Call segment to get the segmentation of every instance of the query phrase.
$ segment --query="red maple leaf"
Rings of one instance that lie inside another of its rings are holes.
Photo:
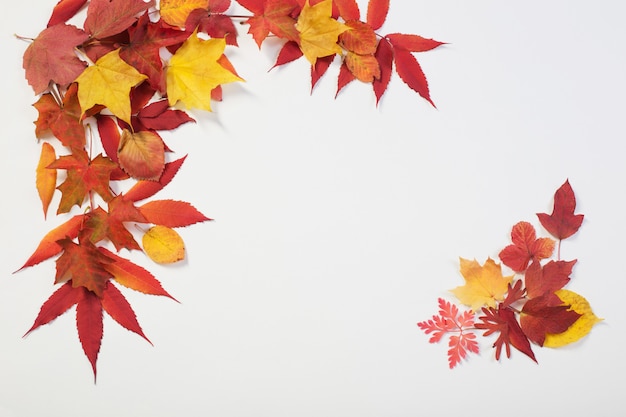
[[[107,282],[113,276],[106,269],[106,265],[112,263],[114,260],[104,254],[92,243],[87,240],[80,241],[76,243],[70,239],[62,239],[57,242],[62,248],[63,252],[56,262],[56,270],[55,283],[61,283],[71,280],[74,287],[82,286],[95,294],[99,297],[101,297]]]
[[[551,261],[542,266],[537,262],[533,262],[528,268],[525,274],[525,284],[528,298],[532,299],[534,298],[547,296],[551,299],[554,305],[560,304],[561,300],[554,293],[565,286],[570,280],[571,273],[576,260],[571,261]]]
[[[554,305],[550,296],[543,296],[528,300],[524,305],[520,317],[520,325],[524,333],[530,341],[542,347],[547,334],[558,334],[563,332],[569,328],[581,315],[575,311],[571,310],[569,305]]]
[[[432,334],[429,340],[430,343],[436,343],[440,341],[444,335],[451,333],[449,341],[448,359],[450,369],[456,366],[463,359],[467,356],[468,352],[479,353],[479,347],[476,341],[476,335],[467,330],[474,328],[474,313],[470,310],[460,313],[457,306],[439,298],[439,315],[435,315],[429,320],[417,323],[418,327],[423,330],[426,334]]]
[[[554,205],[552,214],[541,213],[537,213],[539,220],[545,229],[553,236],[560,240],[568,238],[578,231],[584,218],[583,214],[574,214],[576,203],[575,195],[571,186],[568,180],[556,191],[554,197]]]
[[[299,34],[295,27],[296,21],[292,14],[299,9],[299,4],[292,0],[238,0],[239,4],[253,13],[253,17],[249,18],[246,22],[249,26],[248,33],[252,35],[259,48],[268,35],[272,33],[278,37],[293,41],[299,41]]]
[[[77,83],[72,83],[66,92],[62,103],[58,103],[51,93],[43,94],[37,102],[33,105],[38,111],[39,115],[37,121],[35,122],[36,128],[35,132],[37,137],[41,138],[51,133],[66,147],[74,149],[80,149],[84,148],[86,142],[85,137],[85,127],[82,122],[81,115],[81,110],[77,95]]]
[[[551,238],[537,238],[534,227],[529,222],[520,222],[513,226],[511,233],[511,239],[513,244],[506,247],[499,253],[499,257],[505,265],[517,272],[523,272],[528,266],[529,262],[549,258],[553,254],[555,243]]]
[[[512,310],[508,308],[493,308],[482,308],[482,312],[486,315],[479,317],[480,322],[475,324],[475,328],[486,330],[482,336],[488,336],[498,332],[498,337],[493,345],[496,350],[496,360],[500,359],[502,348],[505,347],[507,357],[510,358],[511,352],[511,346],[530,357],[533,361],[537,362],[531,347],[529,340],[522,330]]]

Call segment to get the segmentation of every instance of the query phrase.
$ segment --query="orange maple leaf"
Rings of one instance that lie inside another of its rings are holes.
[[[460,302],[468,306],[473,310],[476,311],[482,307],[486,306],[495,308],[497,301],[502,301],[508,289],[508,284],[512,282],[513,276],[503,277],[500,264],[497,264],[489,257],[483,266],[479,265],[477,261],[469,261],[460,257],[460,270],[467,284],[453,289],[452,292],[458,298]]]

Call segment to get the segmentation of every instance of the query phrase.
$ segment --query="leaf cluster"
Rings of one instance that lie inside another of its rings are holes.
[[[510,359],[512,347],[537,362],[533,346],[559,347],[575,342],[588,334],[593,326],[601,320],[595,316],[585,298],[572,291],[565,289],[577,260],[566,261],[559,258],[561,241],[574,235],[581,226],[584,215],[575,213],[576,199],[568,180],[555,193],[553,214],[537,213],[539,222],[551,236],[559,241],[556,259],[552,259],[558,242],[549,237],[537,237],[535,226],[523,220],[514,225],[511,231],[511,243],[502,249],[498,255],[503,264],[514,272],[508,276],[502,275],[502,266],[490,258],[483,264],[461,258],[461,273],[466,283],[452,290],[459,301],[471,309],[461,313],[457,307],[439,298],[439,314],[416,325],[427,334],[431,334],[430,343],[436,343],[449,333],[448,363],[450,368],[456,367],[469,353],[479,353],[475,332],[482,331],[484,336],[496,336],[494,346],[496,360],[500,360],[503,350]]]

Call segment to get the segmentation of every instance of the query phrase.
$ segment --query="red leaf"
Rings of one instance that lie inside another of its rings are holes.
[[[529,222],[520,222],[512,227],[511,238],[513,244],[506,247],[500,252],[499,256],[503,263],[512,269],[517,272],[523,272],[528,266],[529,262],[549,258],[553,254],[555,243],[552,239],[546,238],[541,238],[537,239],[534,227]]]
[[[128,330],[133,332],[142,337],[151,344],[153,343],[146,337],[137,320],[135,313],[130,305],[119,289],[109,282],[103,294],[102,301],[102,307],[115,321]]]
[[[566,305],[553,305],[550,297],[543,296],[531,299],[526,302],[523,308],[520,317],[520,324],[522,329],[529,340],[543,347],[546,334],[558,334],[563,332],[569,328],[581,315],[573,310],[569,310],[570,306]]]
[[[367,17],[366,22],[371,26],[373,30],[378,30],[384,23],[386,19],[388,13],[389,7],[389,0],[370,0],[368,4]]]
[[[98,249],[105,255],[115,261],[105,266],[108,272],[112,274],[116,282],[126,287],[145,294],[161,296],[165,296],[176,301],[178,301],[163,289],[159,281],[148,271],[140,266],[135,264],[128,260],[119,256],[105,248],[101,247]]]
[[[60,0],[55,6],[53,10],[52,14],[48,22],[47,27],[50,27],[60,23],[63,23],[75,16],[80,10],[87,2],[87,0]]]
[[[395,48],[407,50],[411,52],[423,52],[431,50],[446,43],[430,39],[417,35],[409,34],[393,33],[385,36]]]
[[[379,63],[380,69],[380,79],[375,79],[372,83],[374,92],[376,96],[376,102],[377,106],[386,90],[391,78],[394,53],[392,45],[384,38],[379,41],[375,56]]]
[[[283,46],[279,52],[277,59],[275,63],[271,69],[288,63],[300,58],[303,54],[297,42],[291,41],[287,41]]]
[[[47,233],[41,241],[34,252],[19,270],[35,265],[56,255],[62,252],[63,248],[58,243],[59,240],[65,238],[73,239],[77,237],[84,221],[85,215],[76,215],[64,223]]]
[[[576,206],[576,199],[572,188],[567,179],[566,181],[556,192],[554,196],[554,205],[552,214],[550,215],[543,213],[537,213],[539,220],[545,229],[553,236],[560,240],[568,238],[577,232],[583,221],[584,215],[580,214],[574,214]]]
[[[513,286],[509,283],[508,286],[507,294],[506,298],[502,301],[501,306],[502,308],[511,306],[514,303],[523,299],[526,293],[526,289],[522,288],[522,280],[517,279]]]
[[[358,5],[355,0],[334,0],[334,5],[336,5],[339,11],[339,14],[344,21],[357,20],[357,22],[360,18],[360,11]]]
[[[502,347],[505,347],[507,357],[510,357],[510,345],[530,357],[535,363],[536,360],[528,339],[522,330],[516,319],[514,312],[507,308],[500,308],[496,309],[492,308],[483,308],[482,311],[485,315],[479,317],[480,322],[474,326],[478,329],[482,329],[486,330],[483,336],[488,336],[494,333],[499,333],[498,337],[493,346],[496,348],[496,360],[500,359]]]
[[[44,325],[49,323],[67,311],[73,306],[78,303],[81,298],[83,293],[81,288],[76,288],[72,287],[72,283],[68,281],[57,289],[42,305],[39,313],[30,329],[24,335],[24,337],[40,326]]]
[[[422,97],[428,101],[433,107],[436,107],[430,97],[428,83],[419,63],[409,50],[402,49],[394,49],[394,61],[396,66],[396,70],[401,79],[413,90],[417,92]]]
[[[177,160],[165,164],[165,167],[159,181],[139,181],[124,195],[124,199],[131,201],[139,201],[151,197],[167,185],[173,178],[176,174],[187,156],[185,156]]]
[[[168,100],[162,100],[153,103],[145,107],[137,114],[137,118],[145,129],[158,130],[172,130],[187,122],[196,122],[187,113],[181,110],[175,110],[169,109],[169,105]]]
[[[55,283],[60,283],[71,280],[74,287],[82,286],[99,297],[101,297],[107,282],[112,276],[106,269],[106,265],[111,263],[114,260],[100,252],[97,247],[88,241],[83,241],[78,244],[67,238],[58,241],[58,244],[63,248],[63,252],[56,262],[56,268]]]
[[[76,313],[76,319],[79,339],[85,354],[91,364],[94,375],[94,382],[97,374],[96,367],[97,358],[100,349],[103,332],[102,304],[100,298],[92,292],[83,288],[83,295],[77,304]]]
[[[211,220],[200,212],[187,202],[171,200],[156,200],[146,203],[138,209],[148,222],[169,227],[182,227],[204,221]]]
[[[351,82],[355,80],[356,78],[353,73],[352,73],[344,62],[341,66],[339,71],[337,88],[336,92],[335,97],[336,98],[341,90],[347,85]]]
[[[572,261],[551,261],[542,267],[538,262],[533,262],[529,267],[525,275],[525,283],[528,298],[535,298],[549,295],[554,304],[557,305],[562,301],[553,293],[564,287],[570,280],[570,275],[576,260]]]
[[[311,65],[311,89],[312,91],[319,80],[326,72],[330,66],[335,57],[333,54],[329,56],[323,57],[317,59],[315,65]]]
[[[93,38],[98,39],[106,38],[123,32],[137,20],[137,15],[144,12],[155,5],[155,0],[151,0],[147,2],[140,0],[91,0],[88,9],[86,18],[84,24],[85,29]]]
[[[38,101],[33,106],[38,110],[39,116],[36,122],[36,137],[41,138],[50,132],[65,146],[72,149],[80,149],[84,147],[86,142],[85,133],[85,129],[81,117],[81,110],[77,95],[78,83],[72,83],[66,92],[61,105],[55,100],[51,93],[43,94]]]

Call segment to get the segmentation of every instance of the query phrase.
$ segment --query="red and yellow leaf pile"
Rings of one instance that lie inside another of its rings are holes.
[[[473,309],[458,317],[458,308],[439,298],[440,312],[430,320],[416,323],[427,334],[433,334],[429,341],[436,344],[446,334],[450,334],[448,357],[451,369],[469,352],[479,352],[473,331],[483,331],[483,336],[497,336],[493,344],[496,360],[500,359],[503,351],[511,358],[512,347],[537,362],[533,346],[561,347],[577,341],[587,335],[595,324],[601,321],[593,312],[587,300],[578,294],[564,287],[570,282],[576,260],[548,259],[553,256],[555,241],[546,237],[537,238],[536,230],[530,223],[522,221],[513,226],[511,234],[512,243],[501,250],[499,256],[502,262],[514,272],[512,276],[502,277],[501,266],[488,258],[484,265],[461,258],[461,273],[467,283],[451,291],[459,301]],[[567,180],[555,193],[553,215],[538,214],[539,220],[549,233],[560,241],[575,234],[582,222],[583,215],[575,213],[575,195]]]

